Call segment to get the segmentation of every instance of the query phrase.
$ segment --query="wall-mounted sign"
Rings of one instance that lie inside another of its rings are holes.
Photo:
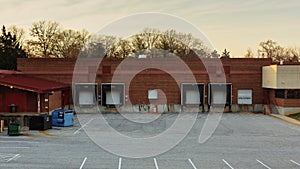
[[[252,90],[238,90],[238,104],[252,104]]]
[[[158,99],[158,92],[155,88],[154,90],[148,90],[148,99]]]

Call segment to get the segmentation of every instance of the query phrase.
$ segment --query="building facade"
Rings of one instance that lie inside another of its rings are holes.
[[[75,106],[83,106],[99,104],[104,109],[114,107],[120,108],[121,111],[146,111],[150,112],[156,110],[160,112],[189,111],[207,111],[212,107],[224,105],[228,111],[239,112],[245,111],[256,112],[266,112],[273,109],[270,95],[266,96],[267,87],[263,86],[263,67],[273,65],[271,59],[237,58],[207,59],[201,59],[193,57],[185,58],[132,58],[120,59],[114,58],[94,59],[90,58],[82,59],[56,59],[26,58],[18,59],[18,70],[27,75],[33,77],[37,77],[67,84],[73,88],[73,98]],[[80,90],[76,92],[75,88]]]
[[[263,66],[263,82],[262,86],[264,89],[265,95],[266,105],[272,105],[268,108],[273,112],[281,114],[286,115],[292,114],[300,112],[300,65],[294,64],[286,64],[280,65],[275,64],[277,65]]]
[[[0,71],[0,112],[21,113],[49,113],[51,110],[62,107],[69,104],[69,100],[68,100],[70,88],[69,85],[62,83],[48,80],[40,78],[33,77],[25,75],[20,72],[8,71]]]

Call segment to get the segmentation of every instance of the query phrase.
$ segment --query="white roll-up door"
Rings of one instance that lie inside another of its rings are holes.
[[[213,104],[226,104],[226,90],[214,90],[213,93]]]
[[[93,92],[89,91],[80,91],[79,94],[79,105],[90,105],[94,104],[93,97]]]
[[[107,91],[106,94],[106,104],[111,105],[117,105],[121,104],[120,95],[121,95],[119,91],[111,90],[112,91]]]
[[[200,104],[200,98],[199,91],[197,90],[187,90],[186,93],[186,100],[185,104]]]

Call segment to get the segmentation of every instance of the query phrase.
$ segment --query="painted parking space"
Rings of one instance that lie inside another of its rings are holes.
[[[16,154],[4,153],[0,153],[0,162],[9,162],[15,160],[16,160],[22,156],[20,154]]]
[[[268,163],[264,162],[262,162],[266,160],[258,159],[252,159],[252,161],[247,161],[246,163],[240,162],[235,163],[240,165],[239,166],[235,165],[233,165],[234,163],[228,160],[223,159],[215,160],[214,164],[207,165],[207,163],[199,164],[196,166],[193,161],[199,161],[197,159],[193,159],[193,160],[191,158],[178,160],[169,160],[161,159],[158,157],[143,159],[130,159],[119,157],[120,158],[115,158],[116,163],[114,163],[115,167],[111,165],[111,168],[122,169],[139,169],[137,168],[152,169],[172,168],[179,169],[206,169],[217,167],[215,168],[234,169],[240,168],[259,169],[267,169],[280,168],[285,168],[294,169],[299,168],[299,163],[293,160],[283,160],[287,163],[282,167],[282,164],[279,166],[270,167]],[[87,168],[92,165],[86,166],[89,165],[87,164],[92,162],[92,160],[87,160],[87,157],[85,157],[79,168],[80,169]],[[274,161],[270,163],[273,163],[277,161]],[[99,168],[101,168],[100,165]]]
[[[0,135],[0,168],[20,168],[24,167],[33,169],[44,168],[79,168],[83,169],[94,168],[139,169],[137,168],[152,169],[177,168],[180,169],[201,169],[209,168],[238,169],[242,168],[257,169],[269,169],[284,168],[295,169],[300,168],[300,152],[295,147],[299,146],[299,131],[292,128],[288,125],[282,125],[282,122],[270,117],[262,115],[242,114],[224,114],[222,119],[216,131],[210,139],[205,143],[199,144],[197,140],[199,135],[200,129],[204,122],[206,114],[200,114],[193,128],[183,141],[177,145],[172,149],[158,156],[140,159],[133,159],[119,156],[104,150],[86,135],[84,131],[85,127],[92,127],[94,120],[97,118],[88,114],[82,123],[75,122],[73,127],[64,127],[47,130],[48,133],[56,136],[30,137],[25,136],[11,137],[4,135]],[[177,118],[173,115],[165,115],[164,118]],[[44,135],[37,131],[31,131],[28,133]],[[151,127],[147,129],[160,129],[159,126]],[[107,117],[113,120],[116,115]],[[129,133],[126,129],[123,133]],[[105,131],[99,130],[100,134]],[[139,136],[144,133],[140,132]]]

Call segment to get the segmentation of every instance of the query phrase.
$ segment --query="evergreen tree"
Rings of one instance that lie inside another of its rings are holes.
[[[228,49],[225,48],[222,54],[222,57],[225,58],[230,58],[230,52],[226,50]]]
[[[0,69],[12,70],[16,70],[17,68],[17,58],[25,58],[26,56],[26,54],[22,47],[17,40],[16,35],[12,35],[10,32],[6,32],[6,29],[4,25],[2,29],[2,34],[0,37]]]

